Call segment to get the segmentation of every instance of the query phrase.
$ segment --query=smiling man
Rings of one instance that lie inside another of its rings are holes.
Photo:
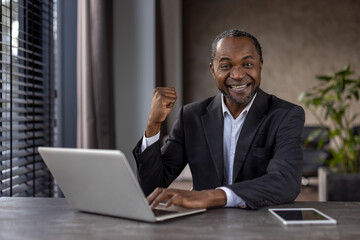
[[[232,29],[217,36],[213,42],[210,63],[210,69],[221,94],[201,101],[192,103],[182,107],[164,146],[160,147],[159,138],[161,124],[170,113],[177,98],[176,89],[169,87],[159,87],[154,90],[151,108],[145,134],[133,151],[137,163],[139,181],[151,207],[155,208],[160,202],[165,201],[167,206],[178,205],[190,208],[231,207],[238,207],[252,209],[293,201],[300,192],[302,165],[301,135],[304,123],[304,112],[302,108],[266,93],[259,88],[261,81],[261,72],[263,63],[261,46],[255,37],[242,30]],[[183,170],[187,163],[189,165],[193,178],[193,190],[166,189]]]

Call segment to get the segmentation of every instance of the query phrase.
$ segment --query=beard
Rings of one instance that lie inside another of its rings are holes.
[[[240,99],[236,99],[231,96],[231,94],[227,93],[223,90],[219,88],[218,88],[223,95],[230,101],[235,104],[239,105],[240,106],[245,106],[250,102],[257,92],[259,88],[260,87],[256,87],[249,95],[241,97]]]

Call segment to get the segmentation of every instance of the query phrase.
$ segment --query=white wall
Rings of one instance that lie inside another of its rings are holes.
[[[124,152],[134,170],[135,170],[135,163],[131,152],[134,146],[144,133],[148,116],[150,111],[153,88],[155,87],[155,0],[113,0],[113,34],[114,54],[113,52],[114,68],[114,83],[116,139],[116,147],[120,150]]]

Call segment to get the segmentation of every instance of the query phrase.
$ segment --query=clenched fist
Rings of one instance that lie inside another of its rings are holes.
[[[161,124],[166,118],[170,113],[177,99],[177,95],[173,87],[158,87],[154,89],[151,108],[149,117],[145,134],[146,137],[151,137],[157,134],[160,130]]]

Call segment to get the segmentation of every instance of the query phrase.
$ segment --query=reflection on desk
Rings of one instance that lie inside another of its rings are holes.
[[[0,198],[0,240],[13,239],[21,240],[28,239],[35,239],[39,240],[48,239],[54,240],[59,239],[119,239],[123,240],[130,239],[257,239],[303,239],[349,239],[354,240],[360,238],[360,202],[298,202],[276,206],[276,208],[309,207],[315,208],[334,218],[338,221],[338,225],[312,225],[288,227],[283,225],[268,212],[268,208],[257,210],[248,210],[229,208],[210,209],[206,212],[195,215],[180,218],[160,223],[148,223],[112,217],[79,212],[71,209],[65,199],[37,198]]]

